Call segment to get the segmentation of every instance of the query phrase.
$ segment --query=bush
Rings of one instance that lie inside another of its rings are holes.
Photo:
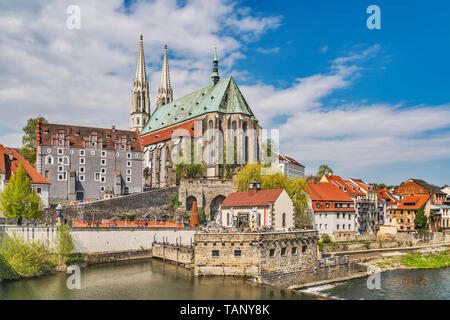
[[[0,254],[11,268],[15,272],[20,276],[25,277],[33,277],[49,271],[56,265],[56,261],[45,249],[43,243],[39,242],[26,242],[23,238],[13,235],[11,238],[5,237],[1,240],[0,247]]]
[[[65,258],[69,256],[73,251],[75,247],[73,242],[72,237],[70,234],[70,228],[66,225],[62,225],[57,228],[56,245],[56,252],[58,255],[59,260],[59,264],[63,264],[65,262]]]
[[[330,235],[324,234],[321,239],[323,244],[330,244],[332,242],[329,236]]]

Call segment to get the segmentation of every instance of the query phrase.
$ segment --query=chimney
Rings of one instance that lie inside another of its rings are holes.
[[[113,125],[111,130],[113,131],[111,132],[115,132],[116,130],[115,125]]]
[[[13,153],[11,152],[9,152],[9,160],[12,161],[13,161],[14,157],[13,158]]]
[[[254,196],[257,192],[257,191],[261,190],[261,186],[260,182],[254,181],[250,183],[249,190],[248,192],[250,196]]]

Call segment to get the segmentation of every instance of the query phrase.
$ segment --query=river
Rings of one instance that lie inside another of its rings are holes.
[[[37,278],[14,281],[6,281],[0,284],[0,300],[17,299],[69,299],[140,299],[233,300],[246,299],[253,300],[276,299],[315,299],[311,293],[339,299],[437,299],[450,300],[450,268],[426,270],[399,270],[381,273],[381,289],[367,290],[366,278],[360,278],[338,283],[307,289],[302,292],[294,292],[249,282],[239,278],[209,277],[194,277],[191,272],[181,267],[155,260],[148,260],[136,262],[124,262],[91,266],[81,269],[81,290],[68,290],[66,283],[69,274],[58,272]]]
[[[337,299],[364,300],[450,300],[450,267],[437,269],[403,270],[396,270],[385,272],[380,274],[380,288],[368,289],[366,277],[354,279],[342,282],[315,287],[304,290],[306,292]]]
[[[159,299],[176,300],[180,299],[193,300],[239,300],[247,299],[251,300],[268,299],[312,299],[311,295],[261,285],[238,278],[210,277],[194,277],[190,271],[180,267],[157,260],[148,260],[137,262],[123,262],[108,264],[94,265],[81,269],[81,290],[68,290],[66,283],[69,274],[59,272],[37,278],[14,281],[7,281],[0,284],[0,300],[13,299],[103,299],[109,300],[114,299]]]

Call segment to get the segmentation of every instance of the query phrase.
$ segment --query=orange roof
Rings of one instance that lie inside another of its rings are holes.
[[[7,148],[0,144],[0,173],[5,174],[5,181],[8,182],[13,174],[18,170],[19,164],[23,164],[30,179],[33,184],[50,184],[45,178],[41,176],[37,170],[33,167],[20,155],[16,149],[12,148]],[[13,158],[12,162],[10,159],[8,154],[12,153]]]
[[[389,189],[385,188],[381,189],[376,189],[377,193],[378,200],[383,200],[388,203],[397,204],[400,202],[398,200]]]
[[[428,195],[415,195],[413,196],[405,196],[401,202],[398,206],[397,209],[403,209],[405,210],[412,209],[414,210],[419,209],[429,200],[430,196]]]
[[[146,146],[154,144],[160,142],[164,141],[169,140],[173,137],[180,137],[187,136],[194,137],[194,134],[200,135],[202,134],[201,130],[196,130],[199,132],[194,132],[193,128],[195,128],[195,120],[185,122],[169,127],[164,128],[141,136],[142,145]]]
[[[331,183],[332,183],[336,186],[341,190],[347,194],[354,195],[365,195],[365,193],[361,190],[361,186],[349,180],[345,180],[340,177],[341,176],[330,175],[326,175],[326,179]]]
[[[222,202],[222,207],[239,207],[266,206],[276,201],[284,189],[273,189],[269,190],[259,190],[255,192],[252,190],[245,192],[238,192],[230,193],[226,199]]]
[[[313,183],[309,184],[309,194],[312,201],[332,201],[349,202],[353,202],[353,200],[341,190],[333,184],[324,182],[326,183]]]

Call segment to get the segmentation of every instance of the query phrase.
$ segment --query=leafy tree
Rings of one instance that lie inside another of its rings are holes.
[[[199,207],[198,209],[198,213],[200,222],[203,222],[207,220],[206,214],[203,208],[204,207]]]
[[[429,227],[428,224],[428,220],[425,214],[424,209],[425,205],[424,205],[419,209],[417,210],[414,221],[415,228],[417,232],[422,233],[427,232]]]
[[[194,161],[194,143],[191,143],[190,158],[190,163],[185,163],[183,162],[175,165],[176,179],[178,180],[182,178],[188,179],[204,177],[203,176],[207,167],[206,165],[202,164],[195,164]],[[180,158],[184,155],[182,150],[179,154]]]
[[[308,187],[307,183],[304,179],[298,178],[292,179],[285,175],[278,173],[271,175],[261,175],[261,168],[268,167],[261,164],[247,164],[237,175],[234,183],[238,191],[247,191],[249,187],[250,182],[255,181],[255,180],[261,182],[261,188],[264,190],[281,188],[285,189],[294,204],[294,208],[296,216],[296,220],[300,222],[303,225],[312,225],[311,214],[309,211],[309,197],[307,193]]]
[[[20,225],[23,219],[29,219],[42,217],[44,213],[42,200],[35,192],[32,187],[31,181],[27,174],[26,170],[23,164],[20,164],[16,173],[12,175],[9,183],[0,195],[0,211],[2,211],[4,216],[8,218],[17,218]]]
[[[173,193],[175,194],[170,195],[168,199],[169,201],[168,206],[170,209],[172,214],[174,209],[181,206],[183,204],[179,201],[179,197],[178,193]]]
[[[317,173],[316,174],[316,179],[319,180],[321,179],[323,175],[333,175],[334,172],[333,171],[328,165],[320,165]]]
[[[57,228],[56,243],[56,251],[58,255],[60,265],[64,263],[66,258],[67,257],[72,253],[75,247],[72,237],[70,233],[70,228],[66,225],[62,225]]]
[[[47,123],[47,121],[44,117],[40,116],[37,118],[31,118],[27,120],[27,125],[23,128],[24,134],[22,138],[22,148],[20,149],[20,153],[31,165],[35,166],[36,158],[36,139],[37,119],[39,119],[40,123]]]

